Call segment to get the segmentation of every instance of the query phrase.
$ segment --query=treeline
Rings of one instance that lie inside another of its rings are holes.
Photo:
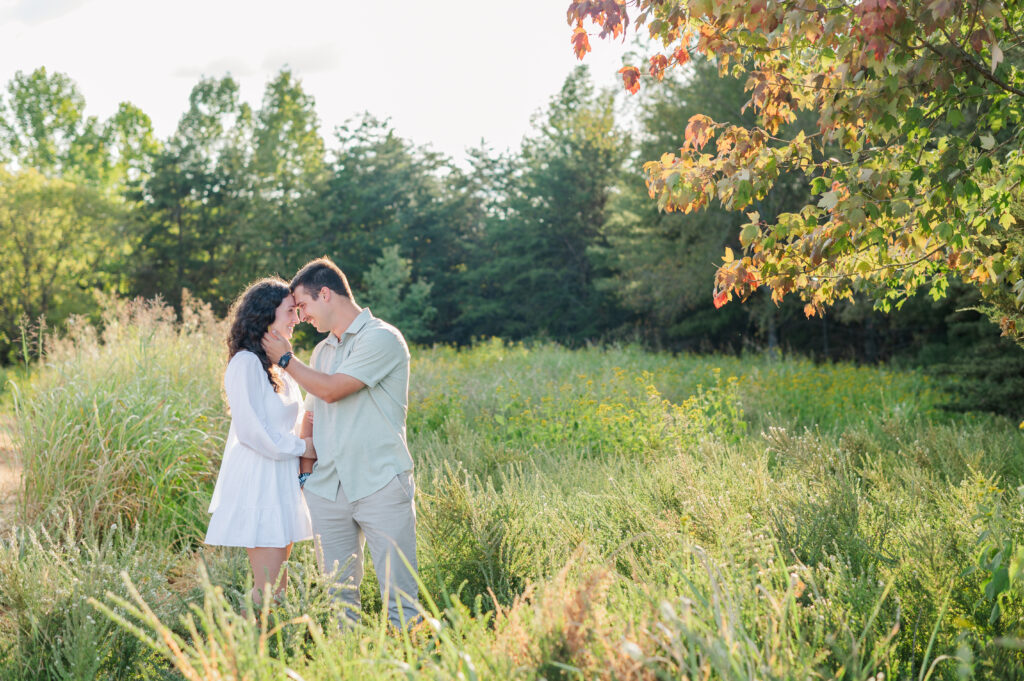
[[[806,319],[798,300],[776,306],[765,297],[715,310],[711,303],[712,276],[726,246],[736,249],[737,216],[716,209],[689,215],[660,212],[640,178],[640,160],[677,145],[690,116],[701,111],[718,120],[742,120],[743,83],[719,77],[713,66],[698,63],[684,80],[669,81],[628,102],[628,119],[612,93],[595,89],[585,67],[578,67],[540,113],[517,151],[498,154],[484,148],[469,151],[461,163],[396,135],[387,121],[365,114],[323,138],[313,100],[293,73],[284,69],[269,82],[257,110],[241,100],[233,78],[204,78],[196,84],[174,134],[157,140],[147,114],[127,102],[105,122],[85,113],[85,99],[69,76],[43,69],[15,75],[0,100],[0,357],[9,362],[22,355],[23,330],[43,319],[54,325],[74,314],[97,315],[103,295],[162,297],[178,306],[185,290],[223,312],[248,281],[273,272],[287,277],[310,258],[328,253],[347,271],[360,301],[397,324],[416,342],[467,343],[478,337],[545,338],[569,344],[634,339],[661,348],[733,351],[775,347],[821,357],[871,361],[900,356],[912,361],[945,361],[983,343],[1002,358],[1021,354],[997,339],[998,331],[971,311],[971,292],[955,289],[944,301],[914,300],[897,313],[883,315],[860,303],[843,304],[823,318]],[[764,217],[799,206],[808,190],[802,178],[792,178],[756,207]]]

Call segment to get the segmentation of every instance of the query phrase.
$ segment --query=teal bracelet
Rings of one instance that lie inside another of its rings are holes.
[[[277,363],[282,369],[286,368],[288,363],[289,363],[293,356],[293,352],[287,352],[280,357]]]
[[[304,487],[304,485],[309,477],[310,477],[311,473],[306,472],[298,474],[298,477],[300,489]]]

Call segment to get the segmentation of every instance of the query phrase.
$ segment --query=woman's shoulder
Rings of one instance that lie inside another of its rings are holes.
[[[230,358],[225,371],[225,379],[229,380],[234,377],[239,378],[257,370],[263,371],[262,362],[256,354],[248,350],[240,350]]]
[[[257,355],[251,351],[242,349],[238,351],[229,359],[228,366],[230,367],[233,365],[244,366],[253,364],[262,365],[262,363]]]

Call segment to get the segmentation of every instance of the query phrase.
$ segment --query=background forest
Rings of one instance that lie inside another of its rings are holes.
[[[4,365],[33,356],[38,329],[81,314],[99,323],[105,298],[159,296],[179,310],[185,294],[201,299],[222,315],[248,281],[275,272],[286,278],[311,257],[328,254],[348,273],[360,303],[399,326],[414,342],[467,344],[478,338],[546,339],[570,346],[609,341],[637,341],[657,349],[739,352],[775,348],[819,359],[892,360],[960,376],[958,405],[1015,413],[1024,354],[976,311],[974,290],[953,285],[944,299],[919,298],[888,314],[873,311],[870,302],[839,304],[822,317],[807,319],[796,299],[775,306],[766,295],[718,310],[710,303],[714,272],[742,217],[714,208],[697,214],[662,213],[649,197],[640,172],[641,161],[679,144],[678,136],[694,113],[742,121],[743,83],[724,78],[708,63],[700,63],[625,103],[594,87],[585,66],[577,67],[533,122],[519,149],[499,154],[483,146],[453,160],[395,134],[387,122],[368,113],[326,134],[320,130],[315,103],[292,71],[282,70],[268,83],[258,110],[242,101],[233,78],[204,78],[195,85],[173,136],[157,140],[147,114],[126,102],[106,121],[87,114],[85,97],[70,77],[41,68],[10,80],[0,98],[0,356]],[[805,179],[784,182],[756,207],[764,217],[792,209],[808,199]]]

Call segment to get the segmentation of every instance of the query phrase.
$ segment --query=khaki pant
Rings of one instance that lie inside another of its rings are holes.
[[[312,521],[318,564],[322,572],[337,571],[331,592],[333,597],[342,601],[350,618],[357,620],[361,612],[359,589],[363,576],[363,547],[368,542],[383,601],[387,604],[389,621],[397,627],[412,622],[418,615],[417,605],[418,589],[414,574],[417,568],[415,527],[414,480],[411,470],[396,475],[383,489],[351,503],[340,486],[334,502],[307,491],[305,497]],[[403,558],[413,568],[410,572]]]

